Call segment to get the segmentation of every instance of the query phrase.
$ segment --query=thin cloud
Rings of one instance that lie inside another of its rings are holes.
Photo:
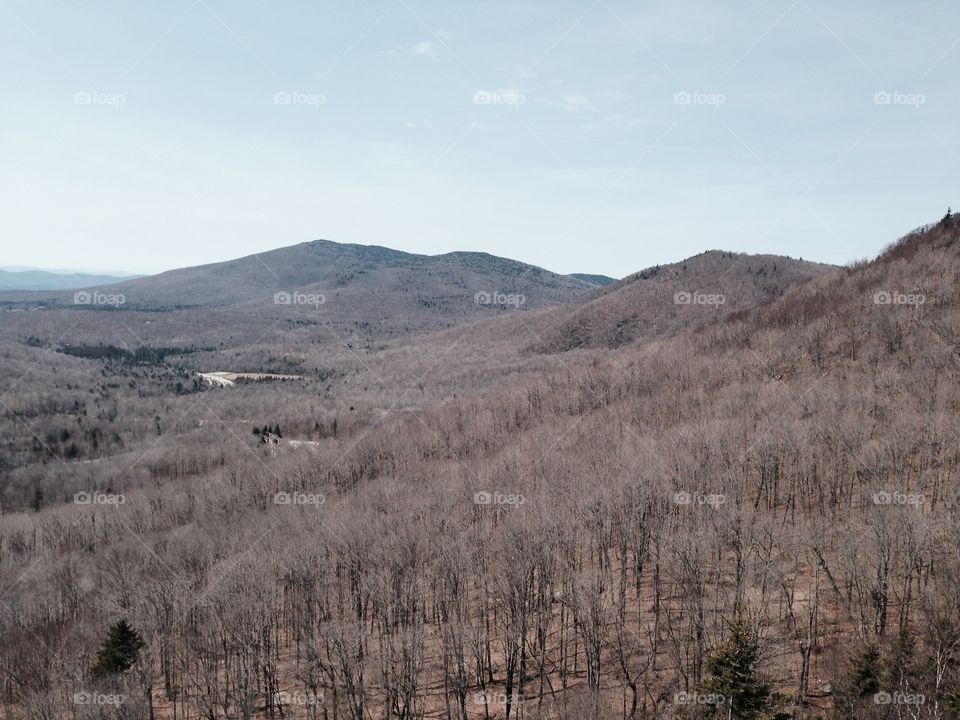
[[[598,112],[598,109],[588,97],[578,93],[562,94],[559,104],[564,110],[571,113]]]
[[[440,48],[437,44],[430,41],[422,41],[406,46],[397,46],[390,50],[383,51],[383,55],[398,56],[404,55],[414,57],[419,57],[434,60],[439,57]]]

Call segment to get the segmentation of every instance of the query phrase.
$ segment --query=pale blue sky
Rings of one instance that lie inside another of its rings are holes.
[[[562,271],[620,275],[710,249],[779,253],[837,263],[874,255],[890,240],[960,204],[957,74],[960,67],[960,5],[952,1],[915,2],[796,0],[624,2],[620,0],[287,2],[174,0],[169,2],[0,0],[0,265],[119,269],[142,273],[225,259],[318,238],[429,253],[477,249]]]

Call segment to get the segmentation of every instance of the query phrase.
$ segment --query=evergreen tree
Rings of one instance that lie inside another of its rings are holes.
[[[875,695],[882,690],[882,680],[884,664],[880,650],[876,645],[870,644],[849,659],[846,675],[840,679],[834,691],[835,702],[834,717],[849,720],[873,715],[876,710]]]
[[[711,708],[711,717],[722,718],[733,717],[742,720],[757,720],[767,716],[773,710],[774,698],[770,685],[758,676],[759,646],[754,639],[751,625],[742,608],[738,608],[728,627],[728,637],[714,652],[706,662],[710,676],[703,685],[704,693],[722,696],[723,702]]]
[[[952,716],[960,717],[960,687],[954,687],[940,694],[939,699],[943,704],[945,708],[953,714]]]
[[[91,671],[92,677],[101,678],[121,673],[129,669],[137,659],[140,650],[145,644],[139,634],[125,620],[121,620],[110,628],[108,635],[97,655],[96,663]]]
[[[881,656],[878,648],[874,645],[869,645],[864,651],[852,660],[849,680],[850,689],[856,698],[870,697],[880,691]]]
[[[888,667],[888,681],[891,691],[898,690],[908,693],[918,680],[915,659],[915,640],[907,628],[902,627],[896,640],[892,645]]]

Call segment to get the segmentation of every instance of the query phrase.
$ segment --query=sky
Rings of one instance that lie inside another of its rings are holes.
[[[960,5],[954,0],[891,2],[884,0],[696,0],[585,0],[286,2],[227,0],[106,1],[0,0],[0,264],[145,273],[217,261],[320,238],[432,254],[461,250],[484,251],[567,273],[625,274],[713,249],[781,254],[839,264],[874,256],[902,234],[960,205],[960,97]]]

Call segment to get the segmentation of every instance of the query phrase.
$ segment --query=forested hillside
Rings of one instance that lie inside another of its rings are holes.
[[[771,300],[613,350],[564,358],[494,389],[449,398],[370,424],[341,425],[309,449],[259,443],[249,432],[214,445],[189,444],[167,456],[177,461],[128,490],[116,482],[87,487],[72,504],[46,503],[0,516],[0,674],[4,712],[10,718],[571,718],[960,718],[960,526],[957,522],[960,460],[960,221],[951,217],[905,238],[872,261],[808,278]],[[234,410],[258,426],[278,412],[261,394],[259,405]],[[432,360],[442,367],[470,349],[453,346]],[[88,693],[115,701],[75,703],[75,693]]]
[[[75,328],[105,343],[194,344],[244,350],[266,339],[274,343],[336,346],[341,344],[374,345],[476,319],[558,305],[595,288],[592,283],[513,260],[482,253],[457,252],[431,256],[414,254],[381,247],[317,240],[220,263],[190,267],[82,291],[0,293],[0,310],[19,310],[4,314],[6,328],[0,328],[0,337],[38,335],[38,328],[57,337]]]

